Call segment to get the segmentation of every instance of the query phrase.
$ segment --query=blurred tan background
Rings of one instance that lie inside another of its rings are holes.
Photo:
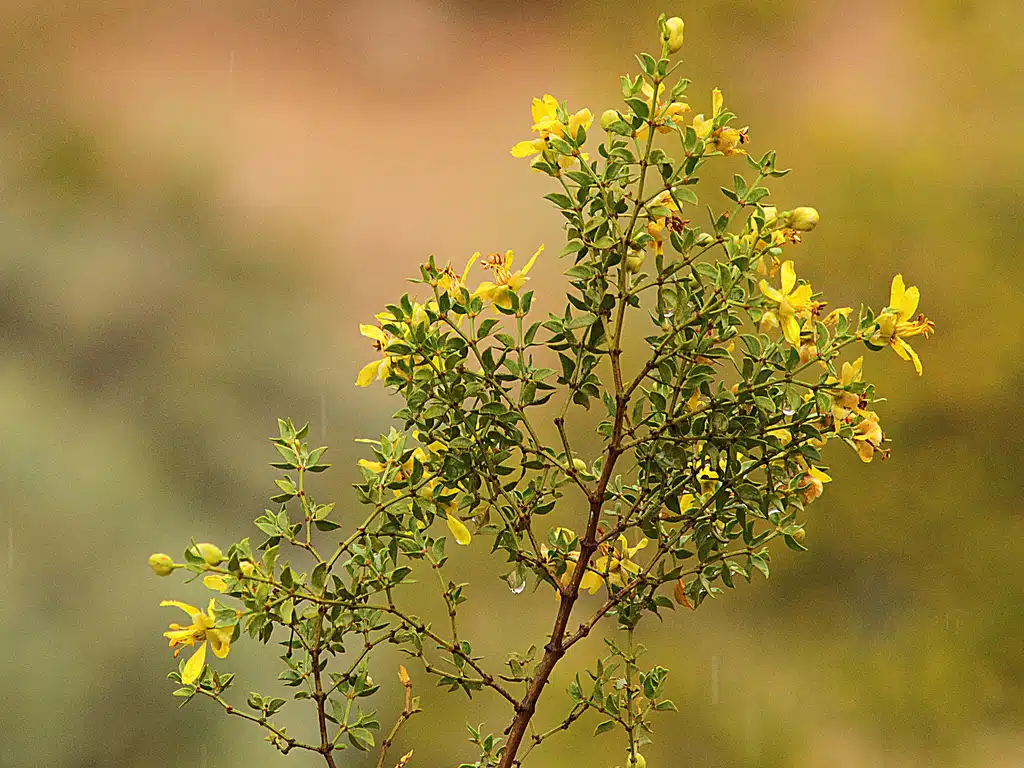
[[[272,492],[268,436],[278,415],[312,423],[311,436],[329,442],[335,469],[322,478],[318,493],[348,505],[358,438],[382,432],[397,402],[351,383],[371,354],[356,324],[395,296],[429,253],[461,265],[470,252],[549,247],[530,287],[558,290],[560,219],[541,196],[552,189],[507,149],[529,133],[529,99],[546,92],[595,112],[618,105],[618,75],[635,70],[633,51],[654,49],[658,11],[685,16],[691,104],[706,111],[715,85],[751,131],[754,154],[773,147],[794,173],[771,186],[779,205],[815,204],[824,219],[801,252],[801,273],[836,302],[885,304],[894,271],[919,287],[939,335],[919,345],[925,377],[888,352],[868,357],[869,371],[892,401],[879,410],[895,448],[891,461],[864,466],[839,446],[830,453],[835,481],[812,510],[807,554],[779,553],[772,578],[649,628],[650,661],[666,664],[680,714],[660,716],[649,767],[1024,766],[1024,543],[1020,497],[1024,374],[1020,250],[1022,239],[1024,7],[1017,1],[714,1],[669,7],[646,2],[491,3],[484,0],[423,0],[285,3],[8,0],[1,5],[0,118],[0,405],[0,766],[313,765],[308,759],[276,756],[256,731],[199,703],[180,711],[170,694],[163,597],[201,600],[203,590],[152,577],[144,563],[151,550],[179,553],[190,537],[225,543],[243,534]],[[467,620],[485,648],[544,641],[552,605],[485,577],[486,558],[458,553],[473,582]],[[506,724],[487,704],[450,698],[423,682],[426,709],[399,741],[424,768],[474,759],[461,723]],[[537,766],[621,765],[618,739],[589,737],[595,722],[587,719],[575,734],[554,739],[530,761]],[[240,672],[238,695],[274,679],[274,649],[241,642],[221,667]],[[395,689],[391,659],[374,675]],[[557,722],[558,706],[541,711],[541,724]],[[387,723],[398,692],[380,702]],[[350,750],[341,765],[370,765]]]

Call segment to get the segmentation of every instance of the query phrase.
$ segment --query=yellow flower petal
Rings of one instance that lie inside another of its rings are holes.
[[[211,647],[215,655],[219,658],[226,658],[230,650],[230,643],[234,628],[232,627],[225,627],[208,630],[207,635]]]
[[[545,144],[544,139],[536,139],[534,140],[528,140],[520,141],[511,148],[510,153],[513,156],[519,158],[525,158],[543,151]]]
[[[900,304],[897,308],[900,315],[900,319],[905,321],[911,319],[916,311],[920,300],[920,294],[919,290],[915,285],[905,290],[903,298]]]
[[[382,361],[376,360],[365,365],[358,373],[356,381],[356,385],[362,387],[369,386],[374,380],[378,376]]]
[[[598,574],[588,570],[583,576],[580,584],[580,588],[585,590],[592,594],[594,594],[600,590],[603,585],[603,579]]]
[[[713,121],[711,120],[705,120],[703,113],[694,116],[692,126],[698,137],[702,139],[706,138],[711,132]]]
[[[221,575],[212,574],[204,577],[203,581],[204,585],[208,588],[222,593],[227,591],[227,582]]]
[[[722,112],[724,99],[721,89],[715,88],[712,95],[713,103],[713,118],[718,116]]]
[[[460,520],[448,513],[447,518],[447,524],[450,531],[457,542],[461,545],[468,545],[471,540],[471,535],[469,529]]]
[[[800,342],[800,328],[799,323],[795,315],[789,313],[781,315],[780,319],[784,336],[789,343],[795,346],[799,346]]]
[[[785,296],[779,291],[767,283],[767,281],[762,279],[759,283],[759,288],[763,295],[764,295],[771,300],[781,304],[785,300]]]
[[[205,665],[206,647],[206,643],[203,642],[185,665],[182,672],[182,683],[186,685],[194,683],[200,676]]]
[[[179,601],[169,600],[165,600],[160,603],[160,607],[177,607],[189,614],[191,618],[196,619],[194,618],[203,612],[197,608]]]
[[[809,476],[822,483],[827,483],[832,481],[832,478],[828,474],[816,467],[811,467],[808,472]]]
[[[796,275],[793,260],[787,260],[782,264],[781,271],[781,285],[782,293],[787,295],[791,293],[796,283]]]
[[[526,275],[530,270],[532,268],[538,257],[544,250],[545,246],[541,244],[538,249],[524,267],[518,274],[522,275]],[[511,264],[511,257],[509,260],[509,264]]]
[[[918,355],[908,343],[899,337],[894,337],[890,343],[892,347],[902,359],[912,361],[916,371],[919,376],[923,374],[923,369],[922,364]]]
[[[896,274],[891,283],[889,307],[897,309],[903,301],[905,290],[905,285],[903,279],[902,274]]]
[[[360,333],[364,336],[383,343],[387,341],[387,337],[381,328],[372,325],[360,324]]]
[[[542,98],[533,98],[531,106],[531,111],[534,123],[540,123],[545,120],[553,120],[557,118],[557,111],[558,103],[556,99],[549,94],[545,94]]]

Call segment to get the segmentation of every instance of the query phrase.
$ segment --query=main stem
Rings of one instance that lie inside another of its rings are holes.
[[[598,547],[597,531],[606,489],[617,460],[622,453],[623,427],[629,397],[624,387],[620,363],[622,330],[627,298],[625,294],[628,277],[625,265],[633,230],[643,204],[643,192],[655,130],[653,120],[648,127],[647,143],[642,159],[636,204],[622,242],[622,256],[619,268],[619,298],[609,355],[612,368],[616,405],[612,435],[602,473],[595,489],[588,494],[589,512],[586,532],[580,543],[580,553],[569,585],[561,592],[559,607],[545,652],[524,697],[516,706],[516,714],[508,730],[507,741],[498,768],[510,768],[517,764],[516,757],[530,722],[536,710],[536,705],[556,665],[566,652],[565,638],[569,620],[579,595],[580,584]],[[656,105],[661,83],[660,79],[655,81],[652,108]],[[564,423],[564,414],[554,419],[560,432]]]

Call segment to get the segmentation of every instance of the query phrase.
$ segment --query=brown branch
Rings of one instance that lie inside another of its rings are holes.
[[[321,605],[318,612],[315,634],[309,652],[314,684],[314,692],[313,697],[316,703],[317,715],[320,737],[320,746],[319,751],[330,768],[337,768],[333,756],[334,745],[327,732],[327,717],[325,708],[327,697],[322,684],[320,657],[321,648],[320,643],[326,609],[326,605]]]
[[[405,668],[399,665],[399,678],[405,690],[405,701],[403,710],[391,731],[382,743],[377,768],[383,768],[388,750],[392,745],[400,729],[415,713],[419,712],[418,699],[413,699],[411,678]],[[397,765],[404,766],[412,756],[412,750],[402,757]]]

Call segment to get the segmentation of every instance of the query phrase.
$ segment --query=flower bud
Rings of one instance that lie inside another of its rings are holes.
[[[631,253],[626,257],[626,266],[628,271],[632,273],[636,273],[642,268],[646,258],[646,252],[642,251],[641,252]]]
[[[222,550],[214,544],[208,543],[199,543],[193,548],[193,552],[198,555],[210,566],[216,566],[223,562],[224,558]]]
[[[714,237],[709,233],[705,232],[701,232],[696,239],[696,245],[701,246],[705,246],[709,245],[714,242]]]
[[[173,560],[169,555],[161,553],[154,553],[149,557],[148,562],[149,566],[157,576],[169,576],[175,569],[175,565]]]
[[[602,113],[599,122],[601,128],[607,131],[611,125],[621,120],[622,119],[619,113],[613,109],[608,109]]]
[[[581,458],[574,457],[572,460],[572,464],[575,470],[580,473],[587,473],[588,469],[587,465]]]
[[[814,229],[819,222],[819,213],[812,207],[801,206],[790,212],[789,225],[792,229],[800,231],[810,231]]]
[[[240,569],[244,576],[252,576],[256,569],[255,564],[250,560],[240,560],[239,565]]]
[[[763,206],[764,216],[764,220],[766,226],[774,222],[778,216],[778,210],[776,206]]]
[[[802,544],[806,537],[806,532],[802,527],[795,531],[792,535],[797,542]]]
[[[684,33],[684,21],[678,17],[671,17],[665,23],[665,37],[663,38],[669,54],[677,53],[683,47]]]

